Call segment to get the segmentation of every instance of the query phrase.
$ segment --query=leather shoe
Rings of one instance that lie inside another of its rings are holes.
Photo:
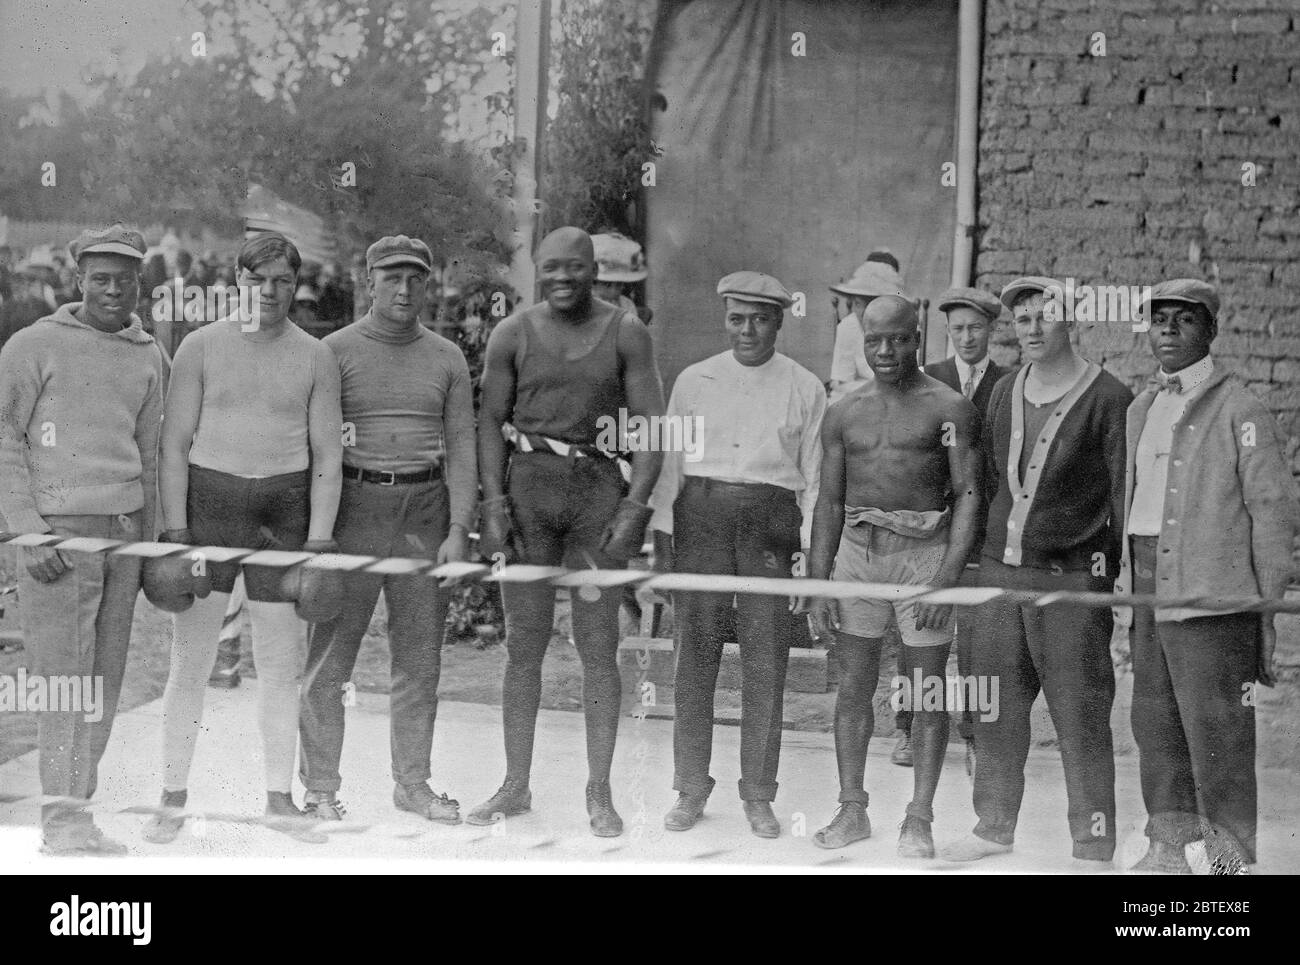
[[[681,792],[672,808],[665,814],[664,825],[666,829],[674,831],[683,831],[691,829],[702,817],[707,800],[707,796],[695,796]]]
[[[770,802],[762,801],[744,801],[744,811],[753,833],[757,836],[771,839],[779,837],[781,829],[780,824],[774,813]]]

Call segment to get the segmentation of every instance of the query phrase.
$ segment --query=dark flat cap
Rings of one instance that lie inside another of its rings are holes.
[[[792,305],[793,299],[787,289],[774,277],[760,272],[750,271],[737,271],[724,277],[718,282],[717,293],[724,297],[728,296],[747,301],[773,304],[785,309]]]
[[[110,254],[119,255],[143,261],[147,248],[142,234],[119,223],[105,229],[84,231],[69,245],[68,250],[74,262],[79,262],[82,257],[88,254]]]
[[[938,304],[939,311],[947,311],[952,307],[965,306],[975,309],[992,321],[998,318],[1002,310],[1002,304],[997,296],[987,291],[970,287],[955,287],[947,290],[940,297]]]
[[[383,237],[371,245],[366,251],[366,263],[367,271],[375,269],[407,264],[419,267],[426,271],[432,271],[432,258],[430,250],[423,241],[403,235]]]
[[[1200,305],[1207,309],[1212,319],[1217,317],[1220,306],[1219,296],[1214,286],[1202,280],[1189,278],[1178,278],[1160,282],[1152,288],[1149,303],[1153,306],[1160,302],[1179,302]]]

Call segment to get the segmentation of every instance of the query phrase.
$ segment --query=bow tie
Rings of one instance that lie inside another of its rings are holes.
[[[1183,390],[1182,380],[1179,375],[1169,375],[1167,376],[1162,373],[1158,373],[1148,382],[1149,386],[1158,390],[1167,390],[1173,394],[1180,394]]]

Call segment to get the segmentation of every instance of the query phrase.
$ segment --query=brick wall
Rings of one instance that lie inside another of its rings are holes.
[[[1107,0],[988,0],[986,6],[981,98],[976,283],[995,289],[1019,273],[1070,276],[1088,284],[1143,285],[1176,276],[1199,276],[1218,283],[1223,303],[1215,355],[1243,375],[1281,421],[1294,471],[1300,472],[1300,7],[1292,0]],[[1145,341],[1125,323],[1079,323],[1080,350],[1138,388],[1155,366]],[[1105,57],[1089,53],[1096,33],[1104,33]],[[1000,355],[1015,354],[1014,339],[1002,332]],[[1255,187],[1242,184],[1245,163],[1254,164]]]

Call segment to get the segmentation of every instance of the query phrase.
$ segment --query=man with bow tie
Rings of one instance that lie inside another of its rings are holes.
[[[1232,872],[1256,859],[1255,682],[1273,686],[1274,615],[1245,612],[1225,601],[1247,597],[1282,598],[1292,573],[1292,547],[1296,529],[1296,492],[1275,419],[1238,376],[1209,355],[1217,331],[1218,294],[1210,284],[1194,279],[1173,279],[1155,286],[1150,297],[1149,343],[1160,367],[1150,386],[1134,400],[1127,414],[1126,530],[1118,591],[1172,598],[1169,606],[1134,607],[1131,640],[1134,682],[1131,722],[1140,753],[1140,774],[1150,847],[1134,870],[1189,874],[1185,845],[1204,838],[1210,860]],[[1207,606],[1185,606],[1188,597],[1206,599]]]

